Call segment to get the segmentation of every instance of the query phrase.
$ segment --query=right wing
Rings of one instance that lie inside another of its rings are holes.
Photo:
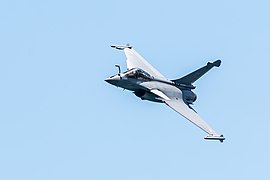
[[[114,45],[110,46],[112,47],[119,50],[124,50],[127,59],[126,61],[128,70],[134,68],[139,68],[147,72],[153,76],[155,78],[161,79],[163,80],[167,80],[164,76],[149,63],[139,54],[130,46],[128,45]]]
[[[222,142],[225,138],[221,135],[220,135],[211,128],[200,116],[186,105],[180,97],[177,101],[177,99],[171,100],[166,100],[165,103],[170,107],[187,119],[201,129],[207,133],[209,135],[204,139],[215,140],[219,140]]]

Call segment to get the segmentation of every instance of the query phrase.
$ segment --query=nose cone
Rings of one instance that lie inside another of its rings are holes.
[[[104,80],[107,82],[113,85],[117,86],[118,83],[120,79],[120,76],[119,75],[115,75],[115,76],[110,77]]]

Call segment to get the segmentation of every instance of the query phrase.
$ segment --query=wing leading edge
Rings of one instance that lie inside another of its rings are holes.
[[[144,70],[150,74],[155,78],[166,80],[167,80],[164,76],[149,63],[139,54],[133,49],[127,48],[124,49],[124,50],[127,60],[126,59],[127,64],[127,68],[129,69],[136,68],[140,68]]]
[[[166,100],[165,103],[174,110],[180,114],[198,127],[204,131],[209,135],[205,137],[205,139],[210,140],[219,140],[222,142],[226,139],[222,136],[224,135],[220,135],[211,128],[198,114],[191,109],[184,103],[182,99],[177,99],[179,100],[173,99],[175,100]]]
[[[127,59],[126,60],[127,65],[127,69],[138,68],[142,69],[150,74],[155,78],[161,79],[164,80],[168,80],[157,70],[148,62],[138,53],[128,44],[126,45],[111,45],[111,47],[120,50],[124,50],[125,55]]]

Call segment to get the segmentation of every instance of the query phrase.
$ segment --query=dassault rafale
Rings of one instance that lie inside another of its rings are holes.
[[[194,124],[207,133],[207,136],[203,139],[210,140],[218,140],[222,143],[225,139],[224,135],[220,135],[209,126],[197,113],[191,106],[197,99],[197,95],[192,91],[196,87],[192,84],[207,72],[214,67],[219,67],[221,64],[221,60],[217,60],[213,62],[208,62],[205,66],[200,68],[189,74],[178,79],[169,80],[165,77],[150,64],[140,55],[128,44],[126,45],[112,45],[111,47],[119,50],[123,50],[127,59],[126,61],[127,65],[127,71],[121,73],[121,69],[119,65],[115,65],[118,69],[118,73],[104,80],[115,86],[132,91],[135,95],[143,100],[146,100],[160,103],[164,103],[187,119]]]

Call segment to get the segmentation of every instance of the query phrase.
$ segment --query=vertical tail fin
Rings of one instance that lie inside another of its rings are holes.
[[[213,62],[208,62],[206,66],[202,67],[191,73],[181,78],[173,80],[172,81],[178,84],[191,85],[193,83],[206,73],[211,69],[214,67],[219,67],[221,64],[221,60],[217,60]]]

